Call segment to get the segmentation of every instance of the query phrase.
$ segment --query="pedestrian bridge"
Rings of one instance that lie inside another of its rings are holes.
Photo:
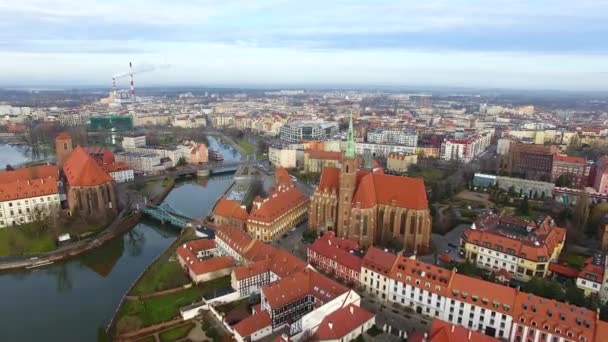
[[[182,213],[168,204],[168,202],[159,206],[149,205],[142,209],[142,212],[150,217],[159,221],[164,224],[164,223],[168,223],[174,226],[182,229],[191,225],[192,218],[187,215]]]

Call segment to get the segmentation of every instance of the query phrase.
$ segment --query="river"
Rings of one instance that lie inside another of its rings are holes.
[[[122,296],[137,277],[175,238],[179,232],[175,229],[145,220],[129,232],[98,249],[68,261],[33,271],[22,271],[0,274],[0,290],[3,300],[0,306],[0,328],[2,341],[96,341],[98,328],[107,324],[111,318]],[[174,189],[165,200],[177,209],[186,214],[201,217],[207,215],[211,207],[233,181],[229,178],[223,177],[211,178],[207,180],[178,183]],[[222,152],[232,154],[232,148],[222,148]],[[16,163],[12,159],[6,163]]]

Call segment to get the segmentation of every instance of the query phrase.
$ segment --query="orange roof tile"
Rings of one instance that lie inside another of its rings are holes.
[[[239,203],[233,200],[229,200],[222,197],[218,202],[214,210],[214,215],[217,215],[228,218],[235,218],[244,221],[246,221],[249,215],[246,210],[241,207]]]
[[[127,163],[120,161],[118,162],[113,162],[109,164],[103,164],[102,167],[103,170],[108,173],[123,171],[130,170],[131,168]]]
[[[522,292],[518,292],[516,299],[513,317],[514,322],[532,327],[535,329],[563,337],[567,340],[572,340],[579,341],[581,336],[587,341],[593,341],[593,337],[595,332],[596,316],[596,312],[591,310]],[[567,337],[567,332],[572,332],[573,337]],[[559,327],[560,331],[559,335],[554,329]]]
[[[253,244],[242,256],[249,261],[256,261],[268,259],[272,259],[277,251],[275,248],[258,240],[254,240]]]
[[[113,181],[112,177],[106,172],[86,153],[82,147],[78,146],[70,155],[64,164],[63,169],[69,185],[72,186],[95,186],[111,182]]]
[[[576,278],[580,271],[574,268],[562,265],[555,263],[549,263],[549,271],[560,275],[565,277],[572,278]]]
[[[56,140],[70,140],[71,138],[72,137],[68,134],[64,132],[59,133],[55,139]]]
[[[339,187],[339,179],[340,169],[335,167],[324,167],[321,176],[318,188],[321,191],[326,190],[330,191],[333,189],[338,191]]]
[[[375,247],[370,247],[364,257],[362,266],[375,272],[380,273],[386,276],[390,274],[391,270],[397,259],[397,256],[393,254]]]
[[[394,204],[399,207],[420,210],[428,209],[428,203],[423,179],[398,176],[376,173],[372,173],[363,177],[356,191],[353,199],[353,203],[361,203],[362,208],[370,208],[377,204]]]
[[[434,319],[430,330],[427,342],[460,342],[464,341],[487,342],[498,342],[499,340],[479,332],[471,330],[461,326],[457,326],[447,322],[438,319]]]
[[[317,330],[313,336],[313,340],[340,340],[373,318],[374,318],[375,314],[353,304],[351,304],[338,309],[326,316],[321,322]]]
[[[313,150],[305,150],[305,154],[308,154],[308,157],[312,159],[333,160],[338,161],[342,159],[342,152],[333,151]]]
[[[223,256],[220,257],[214,257],[200,261],[196,261],[186,266],[195,274],[200,275],[221,270],[233,267],[235,264],[233,257]]]
[[[314,243],[308,247],[308,249],[343,266],[355,271],[359,274],[363,260],[363,259],[355,255],[350,253],[348,249],[341,248],[340,244],[331,241],[340,240],[337,238],[324,237],[327,235],[334,235],[325,232],[324,236],[314,241]]]
[[[306,268],[307,264],[305,262],[286,251],[285,249],[281,248],[276,253],[271,260],[270,267],[270,271],[272,272],[281,278],[283,278],[301,271]]]
[[[306,269],[302,271],[262,287],[262,294],[272,309],[276,309],[301,298],[308,295],[312,295],[323,304],[348,291],[349,289],[338,283],[310,269]]]
[[[513,305],[515,302],[517,292],[515,289],[505,286],[455,273],[452,276],[449,286],[450,291],[446,295],[450,298],[495,311],[507,314],[513,313]]]
[[[233,326],[234,330],[242,337],[245,338],[259,331],[272,325],[272,321],[268,312],[264,311],[257,314],[252,315],[240,321],[240,322]]]
[[[0,183],[0,201],[8,201],[20,199],[58,194],[57,178],[49,177],[43,179],[43,178],[24,181],[15,181],[8,183]]]
[[[223,241],[231,248],[242,256],[253,246],[254,240],[244,231],[240,228],[228,225],[222,225],[216,229],[215,236],[216,234],[216,239],[220,239]]]
[[[286,213],[295,208],[309,201],[308,197],[303,194],[300,190],[294,187],[290,187],[281,191],[275,191],[269,195],[269,197],[263,201],[259,209],[254,209],[249,216],[248,221],[257,221],[271,223],[273,222]]]
[[[293,184],[292,180],[287,171],[282,167],[280,167],[275,170],[275,186],[278,188],[284,186],[291,187]]]
[[[422,262],[402,256],[398,256],[390,271],[390,278],[405,284],[409,283],[412,286],[417,287],[424,287],[428,291],[443,296],[447,293],[449,284],[454,272],[434,265]],[[420,285],[416,285],[419,280]]]
[[[553,156],[553,161],[565,162],[570,163],[585,164],[586,162],[585,158],[579,157],[571,156],[560,154]]]
[[[255,262],[245,264],[235,268],[233,271],[236,280],[239,281],[252,277],[263,274],[268,272],[270,267],[270,259],[266,259]]]
[[[50,178],[59,179],[59,168],[55,165],[44,165],[42,166],[36,166],[21,168],[16,169],[12,171],[4,171],[0,172],[0,184],[5,183],[11,183],[17,181],[24,181],[36,179],[46,179]]]
[[[494,214],[488,214],[477,220],[471,228],[466,229],[463,234],[463,238],[466,242],[492,249],[499,247],[504,251],[512,250],[513,255],[530,260],[537,261],[543,257],[546,261],[550,259],[555,248],[564,241],[566,233],[565,229],[552,225],[552,220],[549,216],[538,226],[533,222],[524,221],[516,218],[505,216],[501,216]],[[523,234],[527,227],[532,227],[531,232]],[[511,229],[518,226],[520,232]]]

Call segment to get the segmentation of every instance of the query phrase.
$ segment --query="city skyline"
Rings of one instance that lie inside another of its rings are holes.
[[[125,71],[130,60],[136,65],[171,63],[171,67],[137,75],[137,84],[141,86],[212,85],[320,85],[428,86],[574,90],[608,90],[608,46],[603,38],[608,32],[608,3],[593,1],[570,2],[550,1],[533,3],[496,1],[491,4],[478,1],[380,2],[339,2],[328,5],[318,1],[302,3],[291,1],[206,1],[197,4],[185,1],[132,1],[127,4],[115,1],[95,2],[55,1],[51,4],[40,1],[28,0],[17,3],[0,1],[1,34],[0,71],[4,76],[0,86],[64,85],[109,85],[112,75]]]

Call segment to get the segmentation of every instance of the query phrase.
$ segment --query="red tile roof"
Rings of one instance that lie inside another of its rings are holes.
[[[5,183],[11,183],[17,181],[24,181],[36,179],[44,179],[51,178],[58,179],[59,175],[59,168],[54,165],[45,165],[43,166],[37,166],[21,168],[16,169],[12,171],[4,171],[0,172],[0,184]]]
[[[601,284],[603,281],[604,271],[604,267],[597,265],[592,262],[592,258],[589,258],[585,263],[583,268],[578,275],[578,277]]]
[[[8,183],[0,183],[0,202],[4,201],[8,201],[34,197],[53,195],[58,194],[57,178],[50,177],[49,178],[28,180],[29,181],[16,181]]]
[[[596,316],[596,312],[591,310],[545,298],[522,292],[519,292],[516,298],[515,306],[513,314],[513,323],[522,324],[537,330],[560,336],[567,340],[579,341],[581,336],[585,337],[587,341],[593,341],[593,337],[595,332]],[[573,337],[567,337],[567,332],[572,332]],[[555,331],[556,327],[560,330],[559,334]]]
[[[240,228],[228,225],[222,225],[216,229],[216,239],[220,239],[225,243],[232,249],[238,253],[242,256],[253,246],[254,240],[244,231]]]
[[[249,215],[246,210],[241,207],[239,203],[233,200],[229,200],[222,197],[218,202],[214,210],[214,215],[217,215],[228,218],[235,218],[244,221],[246,221]]]
[[[59,134],[58,134],[56,138],[54,139],[57,140],[70,140],[71,138],[72,137],[68,134],[64,132],[63,132]]]
[[[262,292],[263,296],[267,301],[271,309],[276,309],[301,298],[308,295],[312,295],[323,304],[350,290],[338,283],[310,269],[305,270],[289,276],[267,285],[262,288]]]
[[[313,251],[317,254],[334,261],[338,264],[355,271],[358,273],[360,272],[363,259],[349,252],[348,250],[341,248],[339,244],[331,243],[335,239],[324,238],[327,233],[324,236],[316,240],[313,244],[308,247],[309,250]]]
[[[115,162],[108,164],[106,164],[102,165],[103,170],[108,173],[130,170],[131,168],[127,163],[120,161],[119,162]]]
[[[585,158],[558,154],[553,157],[553,161],[565,162],[569,163],[586,164],[586,162]]]
[[[549,263],[549,271],[560,275],[565,277],[572,278],[577,278],[578,275],[580,271],[574,268],[562,265],[555,263]]]
[[[370,247],[364,257],[362,266],[375,272],[387,276],[389,275],[394,264],[397,259],[397,256],[393,254],[375,247]]]
[[[69,185],[72,186],[95,186],[111,182],[113,181],[112,177],[106,172],[86,153],[82,147],[78,146],[70,155],[64,164],[63,169]]]
[[[333,151],[313,150],[305,150],[305,154],[308,154],[309,158],[312,159],[333,160],[338,161],[342,159],[342,152]]]
[[[272,259],[277,252],[275,248],[258,240],[254,240],[253,244],[243,255],[244,258],[249,261],[256,261],[268,259]]]
[[[365,175],[362,180],[356,191],[353,199],[353,203],[361,203],[361,207],[368,208],[375,206],[377,204],[386,204],[390,205],[394,204],[399,207],[418,210],[428,209],[428,203],[423,179],[398,176],[376,173]]]
[[[273,257],[271,261],[269,270],[281,278],[283,278],[301,271],[305,269],[308,264],[291,254],[284,249],[280,248],[277,252]]]
[[[447,297],[491,310],[507,314],[512,314],[517,291],[512,288],[475,278],[455,273],[452,277],[449,286],[450,291],[446,292]]]
[[[331,313],[324,318],[313,336],[313,340],[317,340],[321,341],[328,340],[340,340],[373,318],[376,315],[358,306],[350,304]]]
[[[479,332],[471,330],[461,326],[457,326],[447,322],[438,319],[434,319],[430,330],[427,342],[463,342],[467,341],[478,342],[498,342],[499,340]]]
[[[340,169],[335,167],[325,167],[322,172],[319,184],[318,189],[322,191],[327,189],[329,191],[334,190],[338,191],[339,187],[339,181]]]
[[[212,240],[200,239],[187,242],[177,247],[176,253],[189,270],[191,270],[193,274],[201,275],[206,273],[220,270],[234,266],[234,260],[230,257],[213,257],[203,260],[198,259],[197,254],[200,251],[216,248],[215,241]]]
[[[239,281],[259,275],[263,274],[268,272],[270,267],[270,259],[261,260],[256,262],[248,263],[235,268],[233,271],[236,280]]]
[[[424,288],[428,291],[436,294],[440,296],[445,296],[448,291],[449,284],[455,272],[433,265],[402,256],[398,256],[390,271],[390,278],[405,284],[409,284],[414,287],[419,287]]]
[[[248,221],[256,221],[272,223],[289,211],[309,201],[308,197],[295,187],[291,187],[280,191],[275,191],[270,194],[268,198],[263,201],[259,209],[254,208],[249,216]]]
[[[287,171],[282,167],[280,167],[275,170],[275,185],[278,189],[279,188],[283,186],[289,187],[293,185],[293,184],[292,180]]]
[[[489,214],[482,217],[475,222],[474,226],[465,230],[463,234],[463,238],[466,242],[492,249],[496,249],[498,245],[504,251],[511,249],[516,256],[530,260],[537,261],[541,258],[545,258],[546,261],[550,260],[555,248],[564,241],[566,233],[565,229],[553,225],[551,217],[548,217],[538,226],[533,222],[524,221],[513,217],[501,216],[494,214]],[[531,232],[527,234],[512,232],[509,226],[518,225],[522,230],[528,226],[533,228]],[[503,223],[507,224],[505,229]]]
[[[240,321],[240,322],[233,326],[234,330],[242,337],[245,338],[259,331],[272,325],[272,321],[268,312],[264,311],[250,316]]]

